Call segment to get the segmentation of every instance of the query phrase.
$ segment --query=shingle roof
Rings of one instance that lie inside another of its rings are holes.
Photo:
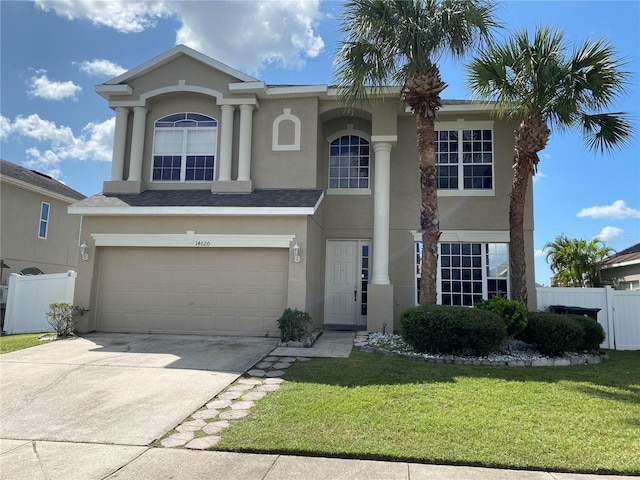
[[[603,266],[612,266],[616,264],[624,263],[633,261],[640,262],[640,243],[631,246],[618,252],[610,257],[609,257],[602,262]]]
[[[76,200],[80,200],[86,198],[83,194],[44,174],[18,165],[0,158],[0,173],[4,176],[16,179],[29,184]]]
[[[75,207],[192,207],[312,207],[316,205],[322,194],[322,190],[256,190],[248,194],[217,194],[207,190],[148,190],[138,194],[97,194],[73,205]]]

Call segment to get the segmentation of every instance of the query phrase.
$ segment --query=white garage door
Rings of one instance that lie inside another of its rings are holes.
[[[184,248],[102,248],[98,289],[97,329],[101,331],[205,334],[279,336],[276,320],[286,307],[288,274],[288,249]]]

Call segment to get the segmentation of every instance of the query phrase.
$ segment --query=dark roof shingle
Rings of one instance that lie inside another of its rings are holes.
[[[16,179],[32,185],[75,200],[81,200],[87,197],[83,194],[44,174],[18,165],[0,158],[0,173],[4,176]]]
[[[244,207],[248,208],[271,207],[312,207],[316,205],[322,194],[322,190],[296,190],[283,189],[279,190],[256,190],[248,194],[219,194],[213,193],[209,190],[148,190],[138,194],[96,194],[74,205],[74,207],[224,207]]]
[[[611,256],[605,259],[602,263],[605,266],[609,266],[622,263],[634,261],[640,261],[640,243],[636,244],[622,250]]]

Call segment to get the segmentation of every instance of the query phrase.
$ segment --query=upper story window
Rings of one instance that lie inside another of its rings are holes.
[[[38,234],[38,238],[46,239],[47,238],[49,218],[50,208],[50,204],[42,201],[41,206],[41,210],[40,214]]]
[[[493,181],[493,132],[491,128],[479,129],[444,129],[435,131],[434,144],[438,181],[438,189],[450,191],[493,190],[494,186]]]
[[[330,142],[329,175],[329,189],[370,189],[370,145],[368,140],[358,135],[344,135],[335,139]]]
[[[217,120],[205,115],[194,113],[178,113],[163,117],[155,122],[153,153],[152,180],[157,181],[183,182],[190,181],[210,181],[214,180],[215,158],[217,143]]]

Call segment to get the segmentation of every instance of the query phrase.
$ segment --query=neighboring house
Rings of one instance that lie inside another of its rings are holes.
[[[85,198],[83,194],[44,174],[1,159],[0,166],[0,256],[8,268],[3,268],[1,283],[7,284],[10,273],[61,273],[77,268],[80,252],[78,240],[81,223],[81,217],[67,214],[68,206]]]
[[[95,88],[117,113],[111,179],[104,182],[103,192],[71,206],[68,212],[84,216],[82,240],[89,246],[89,261],[80,262],[75,300],[90,310],[81,328],[87,330],[220,334],[279,335],[276,320],[287,306],[310,312],[316,326],[396,330],[401,311],[416,304],[420,272],[420,198],[415,119],[394,91],[369,107],[347,111],[342,107],[334,88],[323,85],[271,86],[181,45]],[[508,216],[515,124],[493,119],[487,105],[464,101],[446,101],[436,123],[441,238],[438,299],[441,303],[467,305],[497,293],[509,294],[508,265]],[[530,308],[535,308],[532,195],[528,191],[526,229]]]
[[[640,290],[640,242],[612,255],[603,261],[600,273],[601,280],[606,284],[610,284],[617,290]]]

